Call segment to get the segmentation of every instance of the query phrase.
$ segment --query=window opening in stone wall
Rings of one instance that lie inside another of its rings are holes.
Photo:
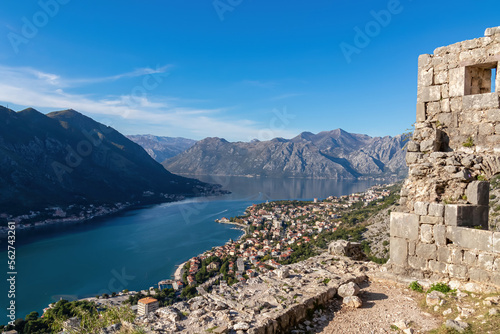
[[[492,82],[491,88],[491,92],[496,92],[496,86],[497,72],[497,68],[493,68],[492,71],[491,83]]]
[[[469,66],[466,67],[465,78],[465,95],[469,95],[482,94],[488,93],[495,92],[496,68],[497,70],[498,63],[497,62],[493,63],[489,63],[477,65]]]

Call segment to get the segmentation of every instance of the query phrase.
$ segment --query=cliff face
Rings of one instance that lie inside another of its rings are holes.
[[[18,214],[53,206],[76,204],[95,204],[125,201],[157,202],[165,199],[165,195],[191,195],[205,191],[210,191],[211,187],[196,180],[188,179],[171,174],[149,156],[142,148],[111,128],[97,122],[73,110],[66,110],[45,115],[31,108],[18,112],[1,107],[0,114],[0,213]]]
[[[193,146],[197,142],[194,140],[185,138],[177,137],[174,138],[170,137],[165,137],[150,135],[128,135],[127,138],[133,141],[143,147],[146,152],[155,160],[160,163],[183,152]]]
[[[207,138],[197,143],[186,151],[165,161],[163,165],[172,172],[189,175],[243,175],[277,177],[295,177],[336,179],[353,178],[363,176],[380,176],[406,173],[402,136],[390,137],[370,137],[366,135],[352,134],[339,129],[315,134],[305,132],[296,137],[289,140],[278,138],[268,141],[239,142],[231,143],[221,138]]]

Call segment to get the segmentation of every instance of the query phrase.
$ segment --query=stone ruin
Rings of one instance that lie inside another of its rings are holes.
[[[500,27],[486,29],[484,37],[458,43],[436,49],[433,55],[425,54],[420,56],[418,62],[418,89],[416,121],[412,139],[408,142],[406,160],[410,172],[401,192],[401,212],[392,212],[390,226],[390,266],[393,273],[410,275],[414,277],[440,279],[446,278],[481,283],[500,288],[500,233],[488,230],[489,180],[500,172],[500,78],[497,74],[500,60]]]

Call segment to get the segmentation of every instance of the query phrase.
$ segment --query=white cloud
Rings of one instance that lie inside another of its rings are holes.
[[[152,81],[145,86],[133,87],[128,94],[117,96],[101,96],[87,95],[67,92],[70,87],[74,92],[79,84],[118,80],[123,78],[165,73],[169,66],[158,67],[154,69],[145,68],[109,77],[69,80],[52,73],[47,73],[30,68],[17,68],[0,66],[0,101],[28,107],[58,109],[67,109],[71,108],[86,114],[92,114],[97,116],[116,117],[129,129],[135,129],[136,133],[142,133],[146,130],[161,125],[166,131],[161,135],[201,138],[211,136],[217,136],[232,140],[244,140],[261,137],[263,129],[277,137],[289,138],[294,136],[297,132],[280,128],[275,130],[272,119],[262,121],[265,126],[260,126],[257,122],[245,119],[236,119],[227,115],[228,108],[193,108],[179,105],[184,100],[173,97],[157,98],[153,101],[149,96],[153,89]]]
[[[249,80],[244,80],[243,83],[243,84],[256,87],[267,89],[275,88],[278,84],[276,82],[270,81]]]

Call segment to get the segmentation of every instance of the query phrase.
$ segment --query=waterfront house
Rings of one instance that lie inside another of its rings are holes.
[[[159,307],[159,305],[158,300],[151,297],[145,297],[147,298],[143,298],[138,301],[138,315],[141,316],[146,316],[151,313],[155,312]]]

